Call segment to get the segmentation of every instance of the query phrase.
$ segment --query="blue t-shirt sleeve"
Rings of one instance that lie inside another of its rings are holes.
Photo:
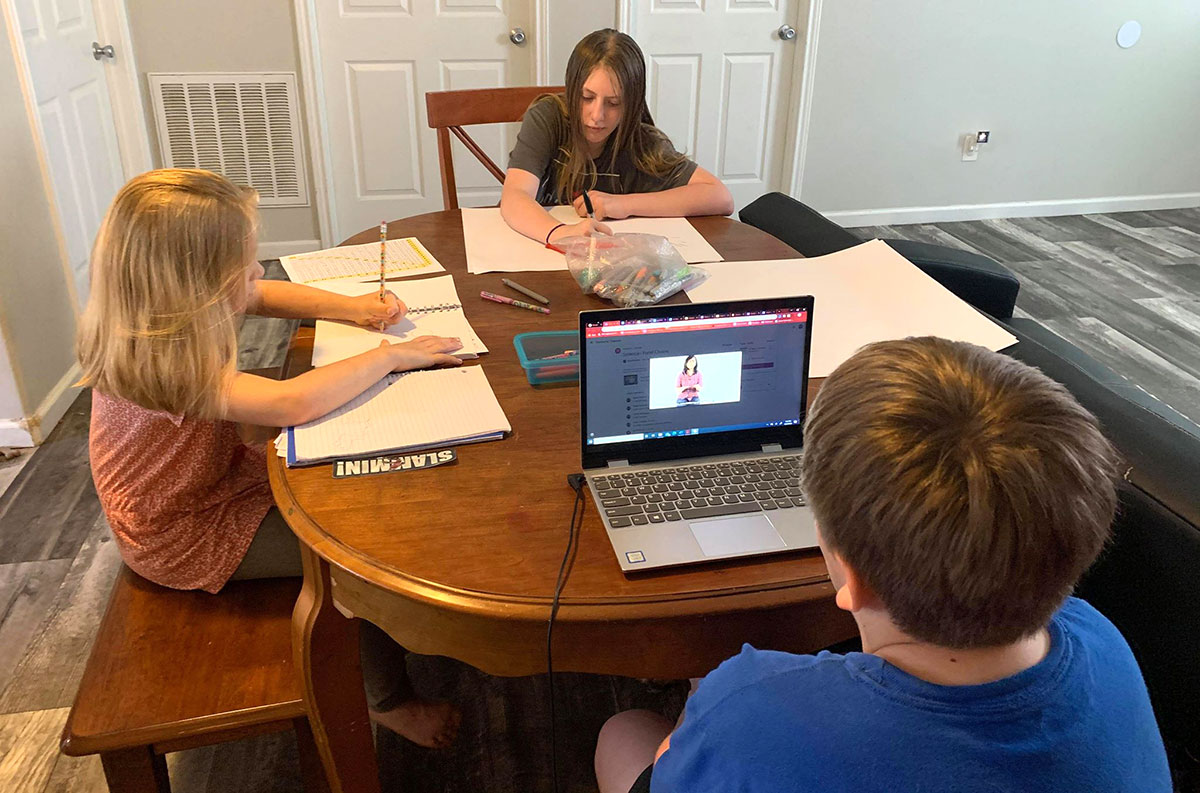
[[[802,656],[759,650],[745,644],[740,653],[728,659],[703,679],[686,704],[684,720],[671,736],[670,747],[656,763],[651,779],[651,793],[698,792],[729,778],[730,765],[763,766],[756,757],[754,741],[746,741],[747,731],[754,731],[754,714],[736,706],[741,694],[762,680],[818,663],[827,653],[816,656]]]

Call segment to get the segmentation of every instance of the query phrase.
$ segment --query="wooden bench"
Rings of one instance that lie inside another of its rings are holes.
[[[165,753],[294,728],[299,743],[301,769],[308,791],[326,790],[323,771],[310,732],[292,655],[291,618],[301,583],[299,578],[232,582],[216,596],[202,592],[173,590],[152,584],[122,566],[62,735],[61,750],[72,757],[99,753],[111,793],[164,793],[170,790]]]

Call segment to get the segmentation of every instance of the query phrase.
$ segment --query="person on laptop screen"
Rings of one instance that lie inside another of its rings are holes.
[[[697,359],[695,355],[688,355],[685,359],[682,371],[676,380],[677,396],[677,404],[697,403],[700,398],[700,392],[703,387],[703,375],[699,372]]]
[[[980,347],[931,337],[870,344],[827,377],[807,419],[802,477],[839,607],[854,615],[864,652],[795,655],[745,647],[698,683],[676,728],[659,714],[633,710],[613,716],[601,731],[595,757],[600,793],[691,791],[1014,791],[1171,791],[1168,763],[1143,680],[1127,643],[1105,616],[1069,593],[1105,543],[1116,506],[1117,455],[1088,413],[1059,385],[1028,365]]]

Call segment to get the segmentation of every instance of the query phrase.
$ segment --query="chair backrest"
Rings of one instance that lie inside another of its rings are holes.
[[[530,104],[541,95],[549,93],[561,93],[566,89],[562,86],[525,86],[517,87],[428,92],[426,98],[428,125],[437,131],[438,151],[445,209],[458,209],[457,193],[449,133],[454,134],[501,184],[504,180],[504,172],[462,128],[468,125],[517,122],[521,120]]]

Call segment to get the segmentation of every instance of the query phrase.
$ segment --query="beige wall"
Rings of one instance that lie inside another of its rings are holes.
[[[16,57],[7,30],[0,38],[0,151],[0,183],[4,188],[0,193],[0,334],[7,353],[8,365],[0,365],[0,421],[31,416],[74,364],[75,314],[30,120],[21,88]]]
[[[306,108],[303,103],[298,48],[291,0],[126,0],[136,62],[139,70],[146,118],[155,163],[161,166],[161,154],[158,149],[153,110],[145,74],[153,72],[234,72],[275,71],[296,72],[300,98],[300,123],[305,142],[304,160],[310,191],[310,205],[306,207],[265,207],[261,209],[262,227],[259,241],[266,242],[318,239],[320,235],[312,186],[311,161],[305,131]]]
[[[1108,197],[1200,193],[1200,148],[1194,141],[1200,122],[1200,3],[1111,0],[1071,3],[1019,0],[986,3],[979,0],[825,0],[821,11],[808,142],[800,198],[823,212],[1045,201],[1075,201]],[[993,136],[974,162],[961,162],[958,134],[988,128]],[[1120,49],[1114,40],[1118,27],[1130,18],[1143,24],[1142,40],[1131,49]]]
[[[549,22],[549,82],[554,85],[564,81],[566,63],[576,43],[586,35],[595,30],[608,27],[616,28],[617,2],[588,2],[584,0],[555,1],[550,3]]]

